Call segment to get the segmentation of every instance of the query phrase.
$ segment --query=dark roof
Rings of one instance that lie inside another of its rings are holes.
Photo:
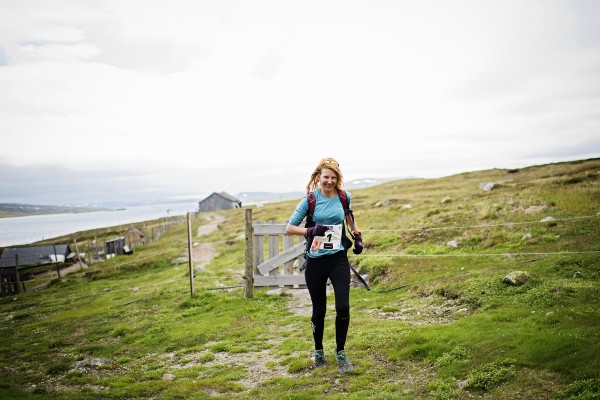
[[[139,229],[132,225],[125,231],[123,235],[128,234],[126,233],[132,232],[139,235],[143,237],[145,236],[145,234],[139,230]]]
[[[211,197],[216,196],[220,197],[228,201],[237,203],[241,203],[241,201],[235,197],[225,192],[219,192],[221,193],[213,192],[212,194],[206,197],[203,201]]]
[[[59,244],[61,245],[49,246],[35,246],[29,247],[9,248],[5,248],[0,259],[0,268],[13,267],[15,266],[15,255],[18,255],[19,265],[20,267],[27,266],[32,266],[46,264],[56,262],[54,257],[56,248],[56,256],[63,256],[65,260],[72,252],[71,248],[65,244]]]

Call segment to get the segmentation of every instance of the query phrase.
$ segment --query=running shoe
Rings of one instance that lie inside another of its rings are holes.
[[[352,370],[353,366],[347,356],[344,350],[340,350],[336,355],[336,358],[338,363],[339,371],[342,372],[348,372]]]
[[[322,367],[326,365],[325,355],[323,350],[315,350],[313,355],[314,357],[314,367],[317,368]]]

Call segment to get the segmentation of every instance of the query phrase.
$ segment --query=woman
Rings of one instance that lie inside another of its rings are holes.
[[[325,366],[325,359],[323,345],[323,337],[327,295],[326,294],[327,280],[330,280],[334,288],[336,316],[336,359],[341,372],[351,371],[353,367],[345,352],[345,345],[350,319],[349,309],[350,267],[346,252],[349,246],[344,247],[343,241],[345,227],[344,220],[355,237],[355,253],[360,253],[363,247],[361,233],[350,214],[346,216],[338,193],[342,190],[343,179],[338,162],[331,158],[322,159],[312,174],[307,186],[307,194],[298,204],[289,221],[285,232],[289,234],[306,236],[311,248],[307,255],[305,278],[313,306],[311,320],[314,342],[314,353],[315,367]],[[316,225],[312,227],[303,227],[299,226],[309,210],[308,193],[314,193],[315,204],[312,219]],[[351,199],[350,193],[346,192],[348,207]]]

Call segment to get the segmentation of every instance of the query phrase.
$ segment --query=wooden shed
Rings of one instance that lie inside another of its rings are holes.
[[[238,208],[242,208],[242,202],[238,199],[224,192],[217,193],[215,192],[199,202],[198,208],[198,212],[224,210]]]
[[[142,245],[146,243],[146,235],[141,231],[132,225],[122,234],[125,240],[125,244],[131,248],[135,248],[137,246]]]
[[[105,241],[105,252],[107,256],[112,255],[121,255],[126,254],[127,250],[125,243],[125,237],[117,237],[119,238],[112,239]]]

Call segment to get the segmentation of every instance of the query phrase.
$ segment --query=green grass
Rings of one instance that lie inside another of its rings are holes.
[[[331,295],[324,336],[328,367],[313,372],[309,358],[312,342],[309,317],[296,315],[288,307],[290,296],[267,295],[267,289],[256,289],[254,299],[244,300],[242,289],[212,290],[221,286],[240,286],[244,262],[244,209],[217,213],[224,219],[216,232],[193,240],[213,243],[218,254],[206,268],[212,272],[195,274],[196,296],[190,297],[187,263],[181,261],[187,252],[186,226],[172,225],[159,239],[137,249],[135,255],[118,257],[64,277],[43,290],[0,299],[1,343],[0,398],[47,399],[204,399],[222,397],[233,399],[366,399],[496,399],[519,398],[560,399],[598,399],[600,390],[600,254],[555,254],[569,251],[598,249],[600,236],[600,159],[525,168],[517,171],[495,170],[474,172],[433,180],[403,180],[353,192],[353,206],[367,248],[362,256],[349,255],[352,263],[369,275],[373,290],[351,289],[352,314],[347,349],[356,369],[348,375],[338,373],[333,355],[335,314]],[[287,220],[297,201],[287,201],[253,209],[253,220]],[[528,272],[533,279],[520,286],[507,286],[501,278],[516,270]],[[89,238],[121,231],[122,226],[99,232],[83,232],[70,238],[84,244]],[[479,191],[480,182],[499,182],[492,192]],[[201,216],[194,220],[193,232],[207,221]],[[554,217],[556,222],[538,223],[546,215]],[[104,360],[103,365],[91,365],[89,360]],[[175,380],[163,380],[164,374],[172,374]],[[452,239],[458,244],[457,248],[446,245]]]

